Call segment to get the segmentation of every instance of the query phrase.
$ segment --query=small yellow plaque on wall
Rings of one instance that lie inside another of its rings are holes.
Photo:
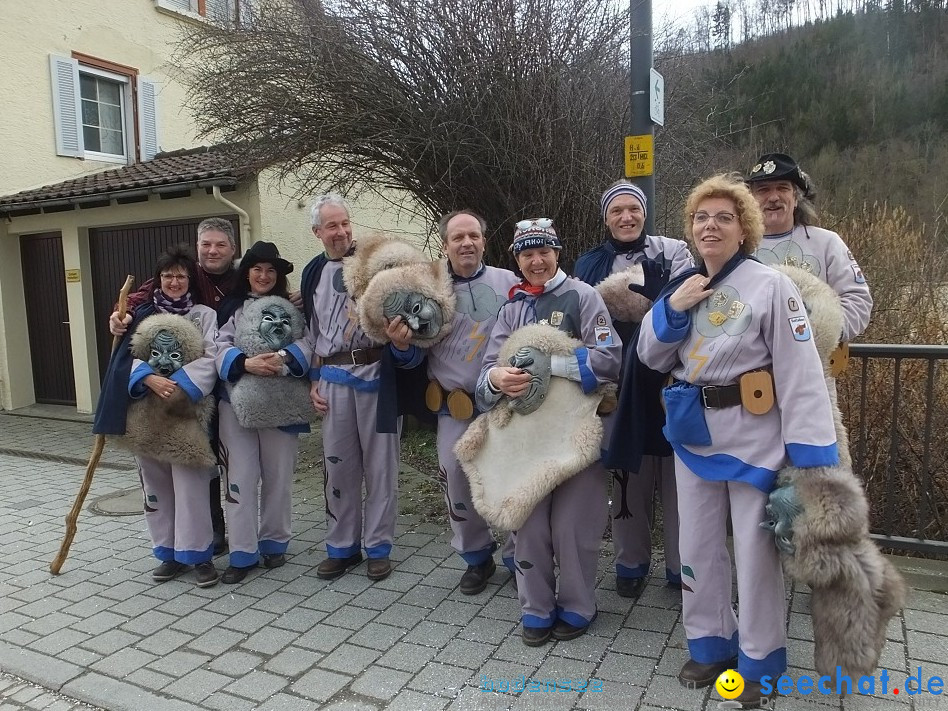
[[[81,281],[80,276],[80,269],[65,269],[66,281],[68,283],[73,283]]]

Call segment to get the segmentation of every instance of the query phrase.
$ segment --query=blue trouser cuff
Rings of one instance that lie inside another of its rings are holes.
[[[669,568],[666,568],[666,580],[670,583],[672,583],[678,586],[681,586],[682,578],[680,574],[676,572]]]
[[[159,561],[166,562],[175,560],[175,553],[172,548],[161,546],[155,546],[153,549],[153,554]]]
[[[544,618],[535,615],[527,614],[522,615],[522,625],[526,628],[540,628],[544,629],[552,627],[556,619],[556,613],[552,612],[549,616]]]
[[[513,557],[503,557],[502,560],[504,566],[509,570],[512,575],[515,575],[516,573],[515,561]]]
[[[195,565],[212,560],[213,556],[213,543],[203,551],[189,550],[174,550],[174,560],[188,565]]]
[[[646,577],[649,571],[650,563],[646,562],[646,563],[633,567],[626,566],[616,563],[616,577],[637,579]]]
[[[326,546],[327,552],[330,558],[348,558],[360,552],[361,547],[361,543],[355,543],[346,547],[338,547],[327,544]]]
[[[694,639],[688,639],[688,646],[690,655],[693,660],[702,664],[712,664],[726,661],[738,655],[739,648],[737,631],[729,639],[715,636],[711,636]]]
[[[738,671],[746,681],[755,681],[759,682],[761,678],[769,675],[773,680],[779,677],[787,670],[787,655],[786,648],[780,648],[770,653],[762,660],[751,659],[742,652],[738,652]]]
[[[392,543],[385,543],[374,546],[365,548],[367,557],[371,559],[376,558],[385,558],[389,557],[392,547]]]
[[[591,618],[587,618],[577,613],[568,611],[558,607],[557,615],[559,620],[561,620],[575,627],[587,627],[595,618],[597,614],[596,612]]]
[[[464,552],[458,553],[469,566],[475,566],[484,564],[492,557],[493,553],[497,548],[497,544],[493,543],[492,545],[479,551],[469,552]]]
[[[238,568],[245,568],[252,567],[258,564],[259,560],[258,552],[232,551],[229,555],[229,562],[231,566]]]

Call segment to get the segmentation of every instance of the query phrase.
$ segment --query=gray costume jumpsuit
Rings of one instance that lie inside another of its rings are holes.
[[[345,558],[358,553],[363,546],[369,558],[387,558],[392,548],[397,510],[397,484],[399,453],[399,433],[376,433],[376,412],[379,386],[380,364],[376,362],[364,365],[321,365],[320,358],[382,346],[368,338],[357,322],[357,310],[342,281],[342,259],[326,262],[313,297],[313,308],[308,337],[313,356],[309,380],[319,381],[319,392],[329,403],[329,410],[322,423],[324,455],[327,531],[325,542],[330,558]],[[365,484],[364,515],[362,492],[363,480]]]
[[[680,558],[678,553],[679,523],[673,458],[644,455],[639,472],[613,471],[612,515],[612,534],[615,552],[615,568],[617,577],[640,578],[648,575],[652,553],[651,528],[653,517],[653,495],[657,484],[663,507],[663,524],[666,578],[669,582],[680,583]],[[669,237],[646,235],[643,251],[616,254],[611,273],[617,273],[648,259],[660,262],[673,279],[684,270],[694,267],[694,260],[685,242]],[[615,421],[613,415],[603,416],[604,442],[610,442]]]
[[[573,476],[539,502],[522,527],[514,533],[516,570],[523,627],[550,628],[559,619],[579,628],[588,625],[596,615],[595,584],[599,551],[608,515],[607,472],[598,461]],[[603,383],[616,381],[620,372],[622,347],[602,298],[594,288],[559,271],[538,297],[519,291],[501,309],[489,340],[476,392],[479,409],[486,410],[500,402],[502,395],[490,388],[488,370],[498,365],[498,352],[511,333],[525,325],[545,321],[587,344],[567,359],[568,377],[579,382],[587,394]],[[559,587],[554,572],[556,564],[559,568]]]
[[[260,555],[278,555],[286,552],[291,533],[292,487],[299,445],[298,431],[308,431],[308,427],[264,428],[248,429],[240,425],[230,404],[226,389],[222,388],[219,406],[221,452],[225,462],[226,484],[225,497],[229,539],[229,565],[239,568],[250,567],[258,563]],[[216,363],[221,379],[228,382],[231,378],[231,369],[241,352],[234,344],[236,325],[243,311],[242,305],[219,331]],[[293,356],[288,375],[271,377],[302,377],[308,375],[311,353],[305,336],[284,349]]]
[[[482,265],[471,278],[453,276],[454,293],[457,299],[457,309],[450,336],[426,351],[413,346],[407,351],[392,349],[399,367],[417,367],[426,357],[429,378],[438,382],[446,393],[459,389],[472,395],[480,374],[485,344],[497,318],[497,312],[507,299],[508,292],[519,280],[512,271]],[[443,488],[453,535],[451,544],[468,565],[481,565],[490,558],[496,546],[489,526],[474,508],[468,480],[454,452],[454,445],[474,419],[460,420],[453,418],[445,403],[438,415],[437,443],[439,463],[439,482]]]
[[[213,556],[213,530],[209,499],[209,481],[218,474],[215,467],[200,469],[179,464],[160,461],[146,456],[136,456],[145,499],[145,519],[153,544],[154,556],[161,561],[175,561],[193,566],[211,560]],[[214,363],[216,352],[217,318],[214,310],[202,305],[195,305],[184,317],[194,322],[203,334],[204,354],[196,360],[186,364],[170,376],[194,403],[213,393],[217,380],[217,372]],[[146,395],[147,388],[142,381],[154,372],[147,362],[133,359],[128,389],[131,398],[140,398]]]
[[[836,434],[821,363],[800,294],[789,278],[754,260],[737,258],[711,284],[714,293],[684,314],[670,309],[667,296],[655,303],[642,322],[637,350],[642,362],[654,369],[671,373],[677,382],[663,391],[667,413],[665,435],[674,448],[680,519],[683,620],[691,658],[700,663],[719,663],[738,656],[738,670],[745,680],[758,681],[765,675],[780,676],[786,668],[785,593],[781,565],[771,532],[758,526],[766,518],[764,509],[780,468],[834,466],[838,463]],[[772,371],[776,405],[762,416],[753,414],[740,404],[710,409],[702,406],[701,387],[733,385],[744,373],[762,369]],[[732,610],[731,561],[726,545],[728,511],[732,520],[740,611],[739,621]]]

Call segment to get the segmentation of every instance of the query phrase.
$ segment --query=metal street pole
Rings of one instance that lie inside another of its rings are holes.
[[[650,112],[650,72],[653,60],[652,15],[652,0],[630,0],[630,18],[631,22],[630,45],[631,111],[631,138],[638,139],[630,149],[628,138],[626,144],[626,172],[628,177],[645,192],[648,200],[648,207],[645,230],[649,234],[654,234],[655,205],[654,200],[654,132]],[[630,162],[630,150],[634,153]]]

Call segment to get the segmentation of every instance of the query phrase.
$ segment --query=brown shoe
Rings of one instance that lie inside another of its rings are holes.
[[[382,580],[389,576],[392,571],[392,567],[389,558],[369,558],[367,566],[367,576],[370,580],[377,581]]]
[[[682,685],[691,689],[697,689],[706,687],[714,683],[723,672],[737,667],[737,657],[717,663],[702,664],[690,659],[685,663],[679,673],[678,678]]]
[[[317,575],[320,579],[331,580],[338,578],[357,565],[362,562],[362,554],[359,551],[351,556],[344,558],[328,558],[321,562],[317,567]]]
[[[740,703],[742,709],[771,709],[775,708],[775,692],[772,686],[770,692],[765,694],[762,689],[762,685],[758,682],[751,681],[747,681],[741,694],[734,700]]]

